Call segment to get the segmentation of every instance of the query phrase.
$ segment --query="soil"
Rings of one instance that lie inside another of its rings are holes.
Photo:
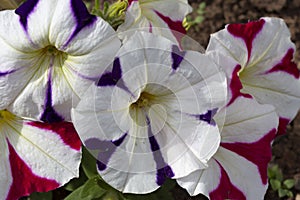
[[[295,61],[300,69],[300,4],[300,0],[220,0],[189,0],[190,3],[196,11],[198,4],[202,2],[206,2],[206,6],[204,16],[205,18],[203,22],[195,27],[193,27],[189,30],[188,35],[200,43],[205,48],[209,40],[210,34],[222,29],[223,29],[226,24],[233,23],[244,23],[250,20],[255,20],[265,16],[279,17],[284,19],[290,29],[292,41],[296,44],[296,49]],[[276,138],[273,144],[273,158],[270,165],[278,164],[283,173],[284,179],[290,178],[294,178],[297,182],[296,186],[291,190],[296,198],[297,193],[300,197],[300,112],[298,115],[288,127],[287,134]],[[189,197],[187,193],[177,185],[173,191],[174,199],[177,200],[203,200],[208,198],[201,195],[193,197]],[[276,192],[269,188],[265,196],[265,200],[277,200],[288,199],[286,198],[279,198]],[[194,11],[193,13],[194,17],[196,14]]]

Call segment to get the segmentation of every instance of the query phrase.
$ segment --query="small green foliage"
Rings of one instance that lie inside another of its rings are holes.
[[[188,30],[192,27],[195,26],[197,32],[199,29],[196,25],[200,24],[204,21],[205,17],[204,17],[206,5],[206,3],[204,2],[201,3],[200,3],[196,11],[195,11],[191,14],[186,17],[183,22],[183,26],[184,26],[186,30]],[[193,17],[194,16],[196,17]]]
[[[172,200],[174,199],[170,191],[176,184],[177,183],[173,180],[169,179],[163,184],[163,186],[159,188],[159,189],[152,193],[143,195],[139,194],[140,195],[132,194],[126,194],[123,196],[125,196],[124,200],[161,200],[161,199],[166,200]]]
[[[271,187],[274,191],[277,191],[278,195],[280,198],[284,197],[288,196],[286,197],[292,198],[293,196],[293,194],[291,190],[294,186],[295,184],[295,180],[293,179],[288,179],[284,180],[283,177],[281,169],[279,169],[278,165],[275,165],[268,168],[268,174],[269,180]]]
[[[96,160],[84,146],[82,152],[82,161],[80,170],[80,174],[79,178],[71,180],[69,183],[64,186],[65,189],[73,192],[68,196],[67,196],[65,200],[126,200],[138,200],[142,199],[149,200],[158,200],[162,199],[167,200],[172,200],[173,198],[170,191],[175,185],[177,183],[173,180],[167,180],[161,188],[154,192],[149,194],[141,195],[127,194],[123,194],[113,188],[104,181],[100,176],[97,171],[96,166]]]
[[[52,200],[52,191],[48,191],[50,192],[39,193],[37,192],[33,193],[28,197],[24,198],[24,200],[26,199],[27,200]]]
[[[84,146],[82,149],[82,160],[81,165],[84,172],[87,177],[90,178],[94,177],[99,174],[98,173],[96,167],[96,159]]]
[[[110,3],[106,1],[101,1],[101,3],[100,4],[100,0],[95,0],[95,4],[93,9],[92,10],[92,14],[99,16],[109,23],[114,29],[118,29],[116,28],[123,23],[125,18],[125,12],[128,6],[128,0],[119,0],[116,2],[112,4],[108,4]]]
[[[93,177],[86,181],[83,185],[79,187],[75,190],[68,196],[64,199],[67,200],[90,200],[103,199],[102,197],[108,192],[106,189],[101,186],[100,182],[104,182],[103,181],[98,174],[97,176]]]

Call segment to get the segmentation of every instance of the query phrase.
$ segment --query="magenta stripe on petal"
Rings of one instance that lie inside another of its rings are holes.
[[[226,105],[228,106],[234,102],[239,96],[242,96],[246,98],[251,98],[253,97],[249,94],[245,94],[240,91],[243,87],[238,75],[239,70],[240,72],[241,66],[239,65],[237,65],[234,70],[232,74],[231,81],[229,85],[230,90],[232,94],[231,98],[228,104]]]
[[[139,0],[128,0],[128,4],[131,5],[133,3],[131,2],[137,1]]]
[[[81,148],[81,142],[79,137],[72,123],[68,122],[62,122],[47,124],[49,123],[33,122],[28,122],[27,124],[35,127],[55,133],[60,136],[64,143],[73,149],[79,151]]]
[[[10,190],[6,199],[7,200],[14,200],[18,199],[23,196],[31,194],[33,192],[46,192],[55,189],[61,185],[54,180],[52,180],[36,176],[32,171],[26,164],[19,156],[14,149],[10,143],[8,141],[9,153],[10,151],[9,158],[13,180]]]
[[[287,127],[288,123],[289,125],[290,119],[280,117],[279,120],[278,133],[276,134],[281,135],[287,134],[286,133]]]
[[[259,140],[253,143],[238,143],[240,142],[232,143],[221,143],[221,146],[245,158],[256,165],[257,165],[262,181],[263,184],[267,184],[268,177],[267,176],[267,168],[268,164],[271,159],[272,155],[271,147],[271,143],[275,137],[276,133],[276,129],[272,129],[269,133]]]
[[[210,199],[213,200],[223,200],[227,199],[234,200],[246,200],[246,198],[244,194],[235,186],[232,184],[226,172],[220,164],[218,163],[220,168],[221,174],[220,182],[219,183],[218,187],[213,191],[209,193]],[[247,181],[246,179],[245,181]]]
[[[300,75],[300,72],[298,68],[297,67],[296,63],[292,62],[293,59],[294,49],[289,49],[286,54],[281,61],[281,62],[276,65],[266,73],[278,72],[280,71],[285,72],[293,76],[297,79],[299,79]]]
[[[245,24],[232,24],[228,25],[227,29],[233,36],[238,37],[243,39],[247,47],[248,53],[248,60],[250,59],[252,48],[253,41],[258,33],[261,31],[265,22],[265,20],[261,19],[258,21],[249,22]]]
[[[170,18],[168,16],[164,16],[164,15],[156,11],[154,12],[166,23],[167,23],[168,26],[171,30],[177,41],[181,41],[181,38],[186,34],[186,30],[184,28],[182,24],[182,21],[174,21]]]

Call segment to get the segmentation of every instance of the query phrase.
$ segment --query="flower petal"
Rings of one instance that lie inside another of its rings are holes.
[[[218,128],[212,119],[212,117],[220,105],[224,105],[226,98],[226,84],[225,75],[219,71],[215,63],[206,56],[195,52],[180,52],[178,47],[165,38],[144,32],[138,32],[132,37],[125,41],[112,64],[102,75],[96,84],[92,85],[72,112],[72,119],[79,134],[84,143],[98,161],[98,170],[103,179],[120,191],[134,193],[147,193],[153,191],[163,184],[167,178],[182,177],[196,170],[207,166],[207,162],[216,151],[219,145],[220,139]],[[206,70],[208,65],[213,70]],[[146,173],[146,178],[142,176]]]
[[[70,121],[70,109],[73,103],[77,105],[78,95],[85,92],[89,85],[99,78],[99,75],[103,73],[104,69],[111,63],[116,52],[119,48],[120,42],[111,26],[102,19],[89,14],[84,4],[81,0],[56,0],[52,1],[42,0],[30,0],[25,2],[16,10],[16,14],[12,11],[1,12],[0,17],[4,19],[1,20],[0,43],[4,50],[0,52],[0,60],[2,64],[0,70],[0,96],[3,100],[0,104],[0,108],[9,110],[17,115],[52,123],[64,120]]]
[[[268,163],[271,159],[271,143],[274,138],[278,124],[278,118],[273,107],[269,105],[263,105],[259,104],[253,99],[239,97],[231,104],[220,111],[215,118],[217,124],[222,124],[225,117],[225,122],[221,134],[221,146],[210,161],[208,169],[198,170],[183,178],[178,179],[177,182],[183,187],[192,195],[196,195],[200,193],[204,194],[212,199],[262,199],[267,189],[267,169]]]
[[[247,74],[245,73],[241,79],[244,86],[242,90],[243,92],[252,94],[258,102],[271,104],[276,107],[276,111],[280,117],[289,122],[284,125],[287,125],[296,115],[300,107],[300,79],[296,79],[293,77],[284,73],[257,74],[253,72],[248,71]],[[285,132],[286,126],[280,130],[279,135]]]
[[[292,60],[295,49],[295,45],[291,42],[290,33],[286,25],[282,19],[265,17],[257,21],[251,22],[244,24],[233,24],[227,25],[225,29],[213,34],[208,45],[207,52],[218,51],[225,55],[219,62],[222,68],[228,71],[233,69],[238,65],[227,65],[226,57],[230,57],[235,60],[240,67],[237,71],[233,70],[233,77],[239,77],[242,85],[236,89],[235,94],[249,94],[254,97],[259,103],[266,104],[270,104],[276,107],[276,111],[281,119],[279,133],[283,133],[286,125],[295,117],[300,107],[300,95],[299,91],[300,85],[300,73],[296,65]],[[237,95],[233,95],[233,99]]]
[[[5,137],[4,140],[9,151],[9,157],[10,167],[5,169],[8,174],[11,173],[12,180],[11,184],[5,183],[10,186],[8,189],[6,197],[8,199],[16,199],[22,196],[27,195],[33,192],[45,192],[56,188],[66,183],[72,178],[79,176],[79,166],[81,158],[81,143],[72,124],[65,122],[51,124],[47,124],[25,120],[12,115],[6,111],[0,111],[5,114],[4,119],[1,119],[1,128]]]
[[[12,174],[10,170],[9,152],[8,145],[6,139],[3,134],[0,134],[0,146],[1,150],[0,161],[0,178],[1,176],[0,183],[0,196],[3,197],[7,197],[8,194],[10,189],[10,185],[12,184],[13,180]]]
[[[127,7],[125,22],[119,26],[118,31],[122,39],[129,37],[133,29],[138,29],[153,33],[159,35],[161,35],[175,42],[180,44],[181,38],[186,32],[183,27],[182,22],[187,14],[192,10],[187,1],[185,0],[168,0],[148,1],[141,0],[137,1],[130,1],[128,9]]]
[[[85,94],[85,98],[81,100],[75,109],[72,109],[72,120],[77,131],[84,134],[80,135],[81,139],[84,141],[90,138],[100,138],[104,140],[116,140],[129,130],[131,123],[129,112],[129,105],[131,96],[127,93],[120,89],[116,87],[97,87],[92,85]],[[119,98],[113,98],[117,96]],[[106,123],[111,122],[113,123]]]

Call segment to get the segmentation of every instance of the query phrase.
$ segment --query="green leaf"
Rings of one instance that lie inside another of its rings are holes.
[[[204,17],[203,16],[199,16],[195,18],[195,22],[199,24],[204,21]]]
[[[83,185],[83,189],[81,190],[80,197],[81,199],[90,200],[96,199],[99,198],[104,195],[107,191],[107,190],[101,187],[98,183],[98,181],[101,179],[97,176],[95,177],[90,179]]]
[[[293,198],[294,196],[292,192],[293,191],[288,191],[287,195],[289,198]]]
[[[65,189],[69,191],[73,191],[75,190],[82,185],[88,180],[86,176],[82,170],[82,169],[81,167],[79,174],[79,178],[75,178],[70,181],[64,186],[64,190]]]
[[[293,179],[286,179],[283,183],[284,186],[288,189],[289,189],[293,188],[295,184],[295,180]]]
[[[98,175],[98,173],[96,167],[96,159],[84,146],[82,149],[82,164],[81,162],[82,168],[85,174],[88,178],[92,178]]]
[[[79,187],[66,197],[64,200],[80,200],[80,198],[79,198],[83,188],[83,186],[81,186]]]
[[[126,194],[124,195],[126,200],[162,200],[160,199],[167,200],[172,200],[174,199],[171,192],[170,191],[176,184],[177,183],[173,180],[169,179],[164,184],[164,185],[154,192],[153,192],[149,194],[141,195],[143,194],[138,195],[134,194]]]
[[[116,190],[112,188],[111,189],[107,191],[107,193],[100,199],[103,200],[125,200],[124,196],[119,192]]]
[[[102,181],[99,176],[96,176],[92,178],[85,182],[85,184],[79,187],[75,190],[68,196],[64,199],[67,200],[94,200],[99,199],[104,195],[106,194],[107,190],[103,188],[98,184],[100,180],[101,181]]]
[[[271,186],[274,191],[279,190],[281,187],[281,182],[280,181],[275,179],[271,179],[270,182]]]
[[[30,200],[52,200],[52,191],[47,192],[41,193],[36,192],[31,194],[28,198]]]
[[[287,196],[289,191],[285,189],[280,188],[278,191],[278,196],[281,198],[285,196]]]
[[[276,179],[280,181],[283,181],[283,177],[281,169],[279,169],[278,165],[274,165],[270,167],[269,166],[268,173],[269,178]]]
[[[276,174],[272,167],[269,167],[267,170],[268,178],[271,179],[275,179],[276,178]]]

